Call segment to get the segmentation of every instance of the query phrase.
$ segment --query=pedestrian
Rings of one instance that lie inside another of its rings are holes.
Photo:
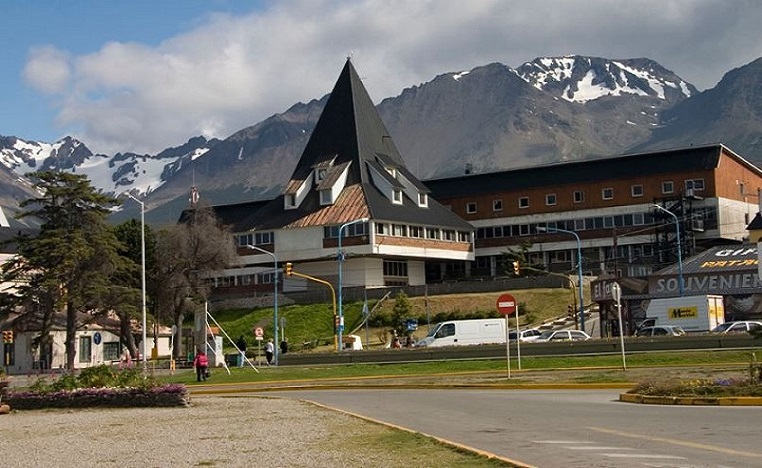
[[[274,344],[272,339],[269,339],[267,343],[266,342],[265,350],[266,358],[268,365],[270,365],[272,361],[275,349]]]
[[[197,349],[197,352],[195,356],[193,361],[195,369],[196,369],[197,381],[206,381],[208,374],[208,359],[205,353],[201,349]]]
[[[239,367],[242,367],[245,360],[245,355],[247,348],[247,343],[243,335],[240,335],[236,343],[237,348],[240,350],[240,356],[238,364]]]
[[[281,341],[280,345],[280,349],[282,354],[286,354],[288,351],[288,343],[286,339],[285,338]]]

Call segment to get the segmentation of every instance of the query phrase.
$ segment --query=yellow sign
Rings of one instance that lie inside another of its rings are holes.
[[[668,308],[667,312],[670,319],[674,319],[695,318],[698,316],[698,307],[694,306],[687,307],[680,307]]]

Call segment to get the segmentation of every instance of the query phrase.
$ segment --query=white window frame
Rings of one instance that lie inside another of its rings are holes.
[[[674,182],[670,180],[668,181],[662,181],[662,194],[670,194],[674,193]]]
[[[470,202],[466,203],[466,213],[469,214],[475,214],[477,211],[477,203],[475,202]]]
[[[528,196],[518,197],[518,208],[521,209],[528,209],[529,207],[529,198]]]
[[[503,210],[503,200],[501,199],[495,199],[492,204],[493,206],[493,210],[494,212],[498,212]]]
[[[613,187],[606,187],[601,190],[601,196],[603,200],[613,200],[614,196],[614,191]],[[607,196],[607,192],[611,192],[609,196]]]
[[[580,190],[575,190],[573,193],[573,199],[574,203],[583,203],[585,200],[584,191]]]
[[[643,197],[644,195],[644,188],[642,184],[635,184],[631,186],[631,196],[635,198]]]
[[[545,201],[546,206],[555,206],[557,203],[557,197],[555,193],[549,193],[551,194],[546,194]]]
[[[392,202],[395,204],[399,204],[400,206],[403,202],[402,197],[402,190],[400,189],[395,189],[397,188],[393,189],[393,195]]]

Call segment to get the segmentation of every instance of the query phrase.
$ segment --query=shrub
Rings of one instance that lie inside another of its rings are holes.
[[[644,382],[640,383],[626,393],[654,396],[673,396],[677,397],[682,396],[686,397],[697,396],[725,397],[738,396],[762,396],[762,386],[752,381],[740,379],[718,379],[714,380],[708,379],[695,379],[686,381],[662,381]]]
[[[154,379],[144,378],[138,369],[127,369],[118,371],[104,365],[83,369],[79,375],[66,374],[49,383],[43,378],[38,379],[26,391],[10,391],[6,398],[13,409],[28,409],[74,407],[97,407],[101,406],[118,407],[157,406],[184,406],[188,404],[188,393],[184,385],[159,385]]]

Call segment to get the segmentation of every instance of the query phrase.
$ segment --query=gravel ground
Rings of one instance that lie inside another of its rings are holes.
[[[253,397],[205,397],[193,399],[190,408],[158,408],[24,411],[0,416],[0,465],[11,467],[79,467],[88,466],[111,467],[181,467],[204,466],[247,467],[256,465],[274,467],[329,467],[396,466],[400,463],[389,451],[363,450],[361,454],[342,451],[336,433],[353,434],[388,429],[305,403],[285,399]]]

